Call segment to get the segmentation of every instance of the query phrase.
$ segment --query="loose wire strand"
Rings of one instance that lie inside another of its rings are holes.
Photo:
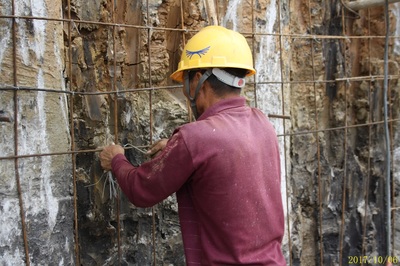
[[[354,19],[359,19],[361,17],[358,12],[349,7],[344,1],[345,0],[340,0],[341,3],[345,8],[346,9],[355,15]]]
[[[98,181],[92,184],[90,184],[83,187],[90,187],[95,186],[98,184],[105,178],[104,185],[103,183],[102,197],[104,200],[104,196],[107,183],[109,183],[109,197],[110,201],[112,198],[117,198],[118,193],[117,188],[117,183],[114,178],[111,171],[104,171],[102,175]]]
[[[386,228],[386,255],[389,256],[391,255],[391,240],[390,242],[391,234],[391,199],[390,195],[391,187],[390,181],[391,177],[391,162],[390,139],[388,123],[388,75],[388,57],[389,35],[390,28],[389,19],[389,11],[388,0],[385,0],[385,7],[384,11],[386,32],[385,37],[384,62],[384,95],[383,99],[384,111],[384,126],[386,149],[386,210],[387,215]]]
[[[106,188],[107,182],[109,185],[109,195],[110,200],[113,198],[117,198],[118,194],[118,185],[111,171],[104,171],[102,175],[98,181],[94,183],[84,186],[85,187],[90,187],[95,186],[98,184],[105,178],[103,186],[102,194],[102,198],[104,198],[104,196]],[[135,146],[129,143],[123,145],[124,149],[134,149],[142,153],[143,154],[147,154],[147,151],[143,150],[137,146]],[[143,147],[150,147],[148,146],[140,146]]]
[[[142,153],[143,154],[147,154],[147,151],[145,151],[141,149],[137,146],[135,146],[129,143],[128,143],[124,145],[123,146],[123,147],[128,149],[131,148],[136,150]],[[141,146],[144,147],[150,147],[150,145],[148,146]]]

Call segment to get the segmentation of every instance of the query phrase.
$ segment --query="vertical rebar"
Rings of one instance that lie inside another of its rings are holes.
[[[256,47],[255,30],[256,32],[255,25],[255,21],[256,21],[254,17],[254,0],[252,0],[252,11],[251,16],[252,14],[252,19],[253,23],[252,24],[252,36],[251,34],[252,46],[253,63],[253,67],[255,64],[255,55]],[[257,80],[256,78],[258,74],[256,71],[256,73],[253,77],[254,81],[253,88],[254,100],[254,104],[256,108],[258,107],[257,94]]]
[[[112,34],[113,42],[112,40],[113,48],[113,75],[112,90],[116,92],[114,95],[114,101],[113,99],[114,105],[114,143],[119,143],[118,138],[118,98],[119,96],[117,82],[117,54],[116,41],[117,43],[116,34],[116,20],[115,15],[117,8],[116,4],[116,0],[113,0],[112,9],[112,17],[113,29]],[[118,261],[118,265],[121,265],[121,239],[120,208],[120,191],[119,186],[117,186],[116,201],[116,206],[117,212],[116,216],[117,224],[117,239]]]
[[[318,171],[317,173],[318,187],[319,217],[318,217],[320,240],[319,238],[320,260],[320,265],[324,265],[323,260],[324,251],[323,248],[323,203],[322,205],[323,200],[321,190],[322,192],[321,169],[320,155],[319,132],[319,123],[318,114],[319,114],[318,110],[316,81],[315,66],[314,42],[316,40],[311,39],[311,48],[310,46],[311,52],[311,56],[312,76],[314,95],[314,101],[315,123],[315,129],[316,131],[315,136],[317,148],[317,167]],[[309,7],[309,11],[308,13],[309,17],[310,29],[310,34],[313,34],[312,23],[311,8],[311,4],[310,0],[308,2]]]
[[[17,90],[14,90],[13,98],[14,106],[14,152],[15,158],[14,160],[15,176],[17,188],[19,203],[20,210],[21,224],[25,254],[25,262],[27,266],[30,266],[29,248],[27,232],[25,217],[24,203],[22,195],[22,191],[19,172],[18,147],[18,137],[19,139],[18,128],[18,94]],[[12,55],[13,65],[13,80],[14,86],[18,86],[17,67],[17,51],[16,28],[16,19],[12,17],[12,35],[13,51]],[[12,0],[12,15],[15,16],[15,0]]]
[[[185,30],[184,19],[184,10],[183,6],[184,8],[183,0],[180,0],[180,4],[181,8],[180,8],[181,24],[181,29],[184,30]],[[186,43],[185,32],[183,32],[182,35],[182,42],[184,46]]]
[[[288,196],[290,192],[289,189],[287,162],[288,162],[286,148],[287,143],[286,142],[286,120],[282,118],[283,128],[283,149],[285,169],[285,173],[286,195],[286,200],[287,218],[286,223],[288,235],[289,257],[289,265],[292,265],[292,246],[290,233],[291,229],[290,224],[289,205]],[[281,26],[282,28],[281,15],[281,7],[282,5],[281,0],[277,0],[278,9],[277,7],[278,12],[277,16],[278,20],[278,29],[279,41],[280,61],[281,77],[281,81],[282,107],[282,115],[285,115],[285,98],[284,71],[283,48],[282,41],[283,43],[282,35],[282,31]]]
[[[74,124],[74,95],[73,90],[72,59],[72,29],[73,23],[71,13],[71,4],[70,0],[67,0],[68,16],[68,69],[69,86],[72,93],[69,97],[70,125],[71,147],[71,151],[74,152],[75,150],[75,140],[74,133],[75,135]],[[76,265],[80,265],[79,235],[78,218],[77,188],[76,163],[76,153],[71,153],[73,182],[73,194],[74,216],[74,225],[75,249]]]
[[[219,17],[220,19],[219,11],[218,0],[216,2],[218,3],[214,4],[216,11],[217,21],[217,25],[219,25]]]
[[[366,255],[366,238],[368,218],[369,194],[369,183],[371,168],[371,150],[369,147],[368,152],[367,175],[365,182],[365,186],[364,191],[365,191],[364,200],[364,212],[365,214],[363,218],[363,224],[362,245],[361,256]],[[371,85],[371,81],[369,81],[368,88],[368,105],[370,106],[369,111],[368,122],[368,148],[372,143],[372,132],[371,134],[372,128],[371,124],[372,122],[372,111],[371,104],[372,106]],[[368,66],[370,76],[372,75],[371,68],[372,70],[371,57],[371,37],[368,40],[368,60],[369,68]],[[372,35],[371,34],[371,20],[370,11],[369,8],[367,12],[368,20],[368,36]],[[364,261],[361,261],[361,265],[364,266]]]
[[[184,23],[184,4],[183,0],[180,0],[180,7],[181,25],[181,29],[183,30],[182,35],[182,45],[184,46],[186,43],[186,37],[185,35],[186,31]],[[190,103],[188,99],[186,99],[186,107],[188,111],[188,117],[189,122],[192,122],[193,120],[192,109],[191,111]]]
[[[348,132],[348,92],[349,82],[345,82],[344,86],[345,92],[344,94],[345,98],[345,114],[344,118],[345,122],[344,131],[344,150],[343,171],[342,194],[342,213],[341,222],[339,250],[339,265],[342,265],[343,259],[343,250],[344,236],[346,229],[345,223],[346,205],[346,193],[347,189],[346,185],[347,181],[347,150],[348,144],[347,140]],[[346,10],[342,9],[342,26],[343,36],[348,36],[346,35],[345,20],[345,11]],[[343,71],[345,76],[347,76],[346,67],[346,55],[344,55]],[[344,49],[345,54],[347,49]]]
[[[389,21],[388,0],[385,0],[385,6],[384,10],[385,24],[386,33],[385,36],[384,59],[384,95],[383,99],[384,107],[384,130],[385,134],[386,154],[386,181],[385,191],[386,197],[386,213],[387,217],[386,224],[386,255],[389,256],[391,255],[391,244],[390,240],[391,236],[391,194],[390,196],[391,186],[390,182],[391,180],[391,151],[390,136],[388,122],[388,104],[389,106],[388,97],[388,60],[389,38],[389,34],[390,30]]]
[[[149,0],[146,1],[147,15],[147,19],[146,23],[147,29],[147,41],[148,47],[147,45],[148,51],[148,67],[149,75],[148,73],[149,83],[149,87],[152,88],[151,61],[151,38],[152,30],[150,22],[150,15]],[[156,231],[155,210],[156,206],[154,206],[150,209],[152,209],[152,231],[153,253],[153,265],[156,266]],[[152,112],[152,95],[153,91],[151,88],[149,91],[149,129],[150,145],[152,145],[153,141],[153,130],[152,123],[153,125]]]

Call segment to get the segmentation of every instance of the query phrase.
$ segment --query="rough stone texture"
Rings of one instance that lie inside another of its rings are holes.
[[[303,134],[293,136],[291,149],[292,171],[290,175],[293,213],[291,238],[293,242],[292,261],[294,265],[333,265],[349,263],[348,256],[367,255],[386,255],[385,202],[385,144],[382,122],[374,125]],[[383,120],[383,80],[343,82],[339,82],[294,85],[291,89],[291,113],[294,131],[304,131],[364,124]],[[294,40],[292,44],[292,56],[294,60],[291,67],[293,80],[334,80],[338,78],[377,75],[383,75],[383,54],[384,40],[380,38],[339,40],[335,39]],[[292,6],[293,32],[328,35],[369,36],[381,35],[384,31],[383,8],[360,12],[357,20],[352,13],[347,13],[347,19],[343,20],[339,1],[326,2],[321,5],[300,1]],[[392,119],[398,119],[399,84],[396,79],[389,82],[390,94],[390,111]],[[389,49],[390,59],[389,66],[391,75],[398,75],[397,55],[392,53],[394,47],[391,41]],[[392,149],[397,150],[399,141],[396,132],[399,123],[392,123]],[[398,200],[398,179],[393,179],[392,198],[394,205]],[[398,231],[394,218],[394,242],[398,243],[395,232]],[[398,255],[399,249],[398,245],[393,245],[393,253]],[[297,10],[311,10],[311,16],[306,12],[297,12]],[[310,56],[314,52],[314,61],[310,61]],[[345,21],[345,34],[341,27]],[[310,17],[313,21],[310,27]]]
[[[1,228],[0,235],[0,265],[23,265],[25,258],[17,184],[16,180],[19,175],[26,227],[26,235],[31,265],[44,265],[73,264],[74,259],[73,224],[73,210],[71,193],[72,167],[70,155],[19,158],[16,162],[12,159],[2,160],[0,164],[0,196],[1,200],[0,217]],[[67,98],[63,93],[56,93],[17,91],[17,102],[14,102],[14,92],[0,91],[0,110],[10,119],[0,123],[1,130],[0,143],[0,156],[42,154],[68,151],[70,147]],[[43,89],[65,90],[63,71],[64,64],[62,34],[62,25],[58,22],[41,20],[34,21],[16,18],[16,62],[13,61],[13,43],[11,25],[11,19],[1,19],[0,26],[1,43],[0,68],[0,78],[2,86],[7,85],[28,86]],[[61,18],[61,4],[50,1],[37,1],[33,2],[15,1],[15,15]],[[0,1],[0,12],[3,16],[12,14],[10,1]],[[17,135],[17,150],[15,150],[14,141]],[[13,132],[15,123],[17,123],[17,132]],[[14,79],[14,63],[16,71],[16,79]],[[16,104],[17,114],[13,112]]]
[[[83,265],[114,265],[119,262],[123,265],[148,265],[152,263],[155,249],[157,263],[180,265],[184,264],[184,259],[177,215],[176,199],[172,196],[152,209],[142,209],[134,207],[122,194],[119,200],[109,196],[109,186],[99,165],[96,153],[77,155],[78,183],[78,207],[80,258]],[[168,41],[167,33],[163,31],[150,31],[150,38],[148,30],[121,26],[117,28],[102,25],[94,27],[87,24],[80,24],[72,33],[72,44],[71,49],[73,66],[72,89],[84,91],[106,91],[164,85],[171,70],[169,66],[169,51],[175,50],[176,42]],[[137,146],[146,146],[157,139],[170,137],[173,129],[187,121],[186,106],[173,95],[162,91],[141,92],[139,91],[107,96],[91,95],[74,97],[75,121],[75,138],[79,149],[95,149],[114,141]],[[122,24],[140,25],[146,23],[149,14],[150,25],[157,27],[167,27],[166,19],[159,21],[158,12],[165,17],[169,6],[161,3],[149,3],[151,9],[147,12],[144,3],[136,2],[116,1],[117,12],[113,14],[112,2],[103,1],[93,9],[83,12],[83,7],[80,1],[72,1],[72,15],[84,20],[110,22],[115,21]],[[126,153],[129,159],[136,165],[148,159],[135,149],[128,149]],[[150,96],[152,104],[152,114],[149,105]],[[176,15],[172,19],[176,25]],[[114,115],[115,111],[118,115],[116,121]],[[151,49],[149,58],[149,39]],[[116,47],[112,47],[114,38]],[[119,133],[115,137],[115,129]],[[153,236],[156,240],[154,247]]]
[[[0,156],[14,156],[14,122],[18,123],[18,154],[66,152],[71,149],[70,130],[73,134],[75,150],[98,149],[112,141],[137,146],[143,150],[155,140],[169,137],[175,128],[189,121],[186,105],[179,88],[164,90],[140,90],[146,88],[175,85],[168,77],[175,70],[184,42],[199,29],[213,21],[244,33],[253,49],[257,76],[250,78],[244,93],[250,105],[256,106],[268,114],[290,115],[290,120],[271,118],[279,135],[283,175],[282,189],[286,209],[287,229],[283,249],[289,265],[348,265],[348,255],[385,255],[384,141],[383,134],[383,84],[381,79],[357,81],[311,82],[383,74],[383,39],[301,38],[310,34],[341,36],[375,36],[384,33],[383,8],[363,10],[357,15],[347,11],[343,20],[341,0],[329,1],[271,1],[212,1],[178,0],[150,1],[112,0],[92,1],[70,0],[71,18],[85,22],[75,23],[17,19],[17,85],[83,92],[131,91],[98,95],[72,95],[73,107],[62,93],[18,91],[18,117],[14,118],[14,92],[0,90],[0,116],[9,118],[9,122],[0,122]],[[183,265],[184,261],[175,196],[170,197],[153,208],[144,209],[133,207],[121,193],[117,199],[110,194],[110,183],[100,166],[97,152],[76,154],[77,204],[79,258],[81,265]],[[35,265],[76,265],[74,249],[74,211],[71,155],[20,158],[17,163],[22,188],[31,263]],[[23,265],[25,257],[13,159],[1,159],[0,164],[0,223],[0,264]],[[14,85],[13,72],[11,19],[0,19],[0,86]],[[52,3],[45,1],[16,1],[16,14],[69,18],[67,1]],[[394,206],[399,206],[400,165],[399,122],[391,125],[393,166],[392,198]],[[390,80],[390,114],[392,119],[399,119],[399,79]],[[390,75],[399,75],[400,40],[390,39]],[[399,213],[397,208],[393,213],[393,253],[399,257]],[[127,145],[126,156],[135,166],[149,159],[138,150]],[[400,4],[391,5],[393,35],[400,36],[399,16]],[[0,0],[0,12],[3,16],[12,14],[10,1]],[[167,30],[163,28],[181,29],[181,6],[182,1],[185,32]],[[107,23],[116,22],[117,26],[93,24],[89,21]],[[343,127],[375,122],[368,126],[345,128]],[[73,111],[73,127],[69,123],[71,107]]]

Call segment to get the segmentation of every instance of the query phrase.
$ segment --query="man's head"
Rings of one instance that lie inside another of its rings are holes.
[[[245,77],[248,71],[249,70],[237,68],[214,68],[210,70],[213,74],[208,77],[206,81],[212,89],[215,94],[219,97],[223,97],[228,94],[235,94],[239,95],[241,91],[241,87],[243,87],[245,83]],[[208,69],[195,69],[193,70],[188,70],[188,75],[189,81],[193,79],[196,73],[198,72],[203,75]]]
[[[185,94],[191,102],[193,112],[197,117],[196,99],[200,91],[204,86],[210,87],[217,97],[224,97],[225,95],[240,94],[240,89],[245,85],[245,81],[244,77],[255,74],[251,52],[247,42],[243,35],[231,30],[218,26],[207,26],[191,38],[186,45],[183,52],[177,70],[170,76],[174,80],[185,83]],[[196,80],[196,84],[191,83]]]

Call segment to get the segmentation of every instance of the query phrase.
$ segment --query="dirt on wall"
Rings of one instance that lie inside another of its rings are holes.
[[[372,123],[383,119],[382,106],[382,81],[359,81],[349,82],[340,78],[383,74],[383,39],[288,38],[284,40],[291,48],[282,50],[282,69],[288,69],[290,80],[300,82],[291,84],[288,96],[290,100],[291,132],[313,131],[324,128],[343,128],[342,130],[322,131],[292,136],[290,141],[289,192],[291,198],[288,228],[290,243],[285,242],[284,251],[288,261],[294,265],[321,265],[347,263],[348,256],[362,254],[385,254],[384,179],[384,163],[384,152],[383,127],[376,125],[346,129],[348,125]],[[145,2],[115,1],[116,13],[112,1],[103,1],[92,7],[86,7],[79,1],[72,1],[72,14],[79,19],[138,25],[151,25],[155,28],[151,30],[132,27],[111,27],[80,24],[73,32],[71,52],[73,60],[73,87],[100,90],[109,90],[171,85],[169,75],[177,65],[183,40],[179,32],[161,30],[157,28],[180,28],[182,15],[186,27],[194,31],[229,12],[230,5],[223,1],[216,1],[215,10],[208,2],[186,1],[181,15],[180,1],[148,1],[149,11]],[[178,90],[141,92],[107,96],[89,96],[76,99],[75,133],[79,148],[96,148],[114,139],[115,122],[113,116],[114,108],[118,108],[118,138],[123,144],[146,145],[159,138],[169,136],[174,128],[188,121],[187,110]],[[120,209],[120,240],[124,263],[138,265],[151,264],[156,249],[156,260],[165,264],[182,265],[184,261],[177,217],[177,206],[173,196],[153,209],[135,209],[121,194]],[[81,258],[84,264],[107,263],[113,264],[117,259],[118,232],[116,200],[109,197],[96,156],[83,154],[77,159],[80,176],[78,185]],[[324,36],[347,36],[380,35],[384,29],[383,7],[355,13],[345,8],[340,1],[281,1],[281,25],[275,23],[274,30],[294,34],[312,34]],[[240,4],[241,31],[250,33],[253,29],[252,19],[260,26],[269,22],[263,15],[270,1],[255,1],[253,9],[249,0]],[[127,153],[132,163],[139,164],[148,159],[132,148]],[[390,83],[393,106],[398,102],[398,81],[393,79]],[[394,57],[389,61],[391,74],[396,75],[399,71]],[[255,50],[260,49],[257,37],[252,45]],[[398,117],[398,109],[392,108],[392,117]],[[232,27],[236,21],[226,19],[225,23]],[[330,82],[306,83],[313,80],[325,80]],[[183,36],[187,40],[193,33],[189,32]],[[153,246],[153,231],[156,240],[156,247]],[[152,102],[152,114],[149,108],[150,97]],[[254,104],[254,98],[250,97],[250,104]],[[150,132],[150,115],[153,124]]]
[[[82,265],[116,265],[119,261],[123,265],[151,265],[156,249],[156,259],[166,265],[184,265],[184,258],[177,214],[177,205],[174,195],[153,208],[145,209],[136,208],[121,194],[119,199],[110,195],[110,186],[98,162],[97,154],[79,154],[77,160],[78,182],[78,210],[80,257]],[[71,52],[73,71],[71,87],[88,91],[102,91],[123,90],[168,85],[167,77],[172,70],[169,66],[178,48],[175,34],[159,30],[150,31],[133,27],[114,27],[86,24],[80,24],[72,30],[71,47],[67,34],[64,38],[67,52]],[[139,90],[138,92],[107,95],[92,95],[75,98],[75,138],[79,149],[95,149],[112,142],[116,139],[124,145],[142,146],[142,151],[154,141],[161,138],[168,138],[176,127],[188,121],[185,102],[176,97],[176,89],[171,93],[160,91],[148,92]],[[112,22],[130,25],[142,25],[148,23],[155,27],[177,27],[179,17],[176,12],[180,10],[175,3],[149,3],[149,11],[146,10],[145,2],[135,1],[102,1],[86,6],[80,1],[71,1],[72,16],[82,20]],[[133,164],[137,165],[149,159],[136,149],[128,149],[125,154]],[[114,117],[115,110],[118,114],[118,122]],[[114,136],[117,128],[118,135]],[[153,238],[158,239],[154,244]]]

